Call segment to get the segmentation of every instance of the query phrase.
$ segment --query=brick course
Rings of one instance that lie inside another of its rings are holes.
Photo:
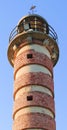
[[[30,114],[26,114],[22,115],[15,120],[13,126],[13,130],[17,130],[28,129],[36,128],[36,129],[40,128],[38,129],[51,130],[56,130],[55,121],[55,120],[50,117],[51,116],[41,114],[39,113],[28,113]]]

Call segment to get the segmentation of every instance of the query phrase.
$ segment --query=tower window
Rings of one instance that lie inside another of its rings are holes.
[[[33,96],[29,95],[31,96],[27,96],[27,101],[32,101],[33,100]]]
[[[27,54],[27,58],[30,59],[28,58],[33,58],[33,55],[31,54]]]
[[[30,23],[25,23],[24,26],[24,30],[26,31],[30,29],[31,28]]]

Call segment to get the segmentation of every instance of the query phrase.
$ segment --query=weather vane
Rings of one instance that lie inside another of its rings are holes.
[[[32,13],[33,14],[34,13],[34,9],[37,7],[34,5],[32,5],[30,9],[30,10]]]

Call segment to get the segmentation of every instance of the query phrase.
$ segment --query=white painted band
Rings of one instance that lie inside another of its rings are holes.
[[[16,78],[15,76],[16,79],[22,75],[23,74],[25,74],[31,72],[42,72],[51,76],[52,76],[51,72],[45,67],[37,64],[30,64],[25,66],[24,66],[17,71],[16,74]]]
[[[28,130],[42,130],[44,129],[40,129],[36,128],[37,129],[25,129]]]
[[[46,55],[51,59],[51,57],[50,53],[46,47],[44,46],[43,46],[36,44],[29,44],[23,47],[18,51],[17,56],[27,50],[32,49],[36,51],[37,52],[38,52],[42,53]]]
[[[42,129],[37,129],[39,128],[33,129],[29,128],[31,129],[25,129],[28,130],[44,130]]]
[[[32,107],[34,106],[30,107],[32,106],[28,107],[26,107],[16,112],[14,120],[15,119],[16,119],[21,115],[29,113],[41,113],[51,116],[53,118],[54,118],[54,114],[48,109],[41,107],[36,106],[38,107]]]
[[[40,92],[45,93],[51,96],[53,96],[51,91],[45,86],[45,87],[37,85],[32,85],[30,86],[26,86],[17,91],[15,95],[15,100],[19,98],[19,97],[25,93],[32,92]]]

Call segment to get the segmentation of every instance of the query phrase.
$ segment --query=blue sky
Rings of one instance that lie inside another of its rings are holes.
[[[13,81],[14,83],[13,76],[13,69],[9,63],[7,57],[7,52],[9,41],[9,37],[10,33],[15,26],[16,26],[18,22],[21,17],[28,14],[29,10],[32,5],[36,5],[37,6],[36,10],[35,14],[36,13],[44,17],[53,28],[54,28],[58,35],[58,43],[60,51],[60,55],[59,60],[57,64],[54,68],[54,81],[55,99],[56,118],[56,130],[65,130],[67,127],[67,38],[67,0],[10,0],[12,1],[6,0],[0,0],[0,130],[11,130],[12,128],[12,117],[13,99]]]

